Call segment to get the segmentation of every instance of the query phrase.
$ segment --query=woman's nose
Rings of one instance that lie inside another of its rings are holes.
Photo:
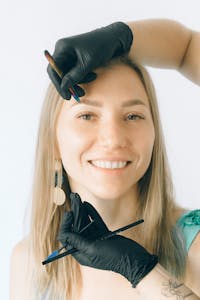
[[[101,146],[105,148],[108,148],[113,150],[116,148],[122,148],[126,147],[131,144],[130,143],[129,135],[127,131],[122,124],[119,124],[119,122],[113,121],[111,122],[107,122],[103,124],[99,130],[98,134],[97,132],[98,141]]]

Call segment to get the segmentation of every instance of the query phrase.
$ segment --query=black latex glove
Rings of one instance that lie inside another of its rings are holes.
[[[98,269],[107,270],[112,271],[118,273],[127,278],[134,288],[135,288],[140,281],[154,268],[158,261],[157,255],[152,255],[146,251],[146,249],[134,241],[128,238],[122,237],[124,236],[117,235],[106,240],[90,240],[77,233],[67,232],[65,236],[69,244],[78,250],[78,251],[71,255],[82,265]]]
[[[70,87],[76,86],[76,91],[79,96],[80,97],[84,95],[84,90],[76,84],[80,83],[86,83],[95,79],[96,75],[93,70],[109,61],[114,57],[122,55],[129,51],[133,40],[133,35],[131,29],[124,22],[116,22],[105,27],[86,33],[66,38],[61,39],[57,41],[53,55],[54,60],[58,66],[63,72],[65,75],[61,80],[59,77],[49,64],[47,70],[47,71],[59,94],[64,98],[69,100],[71,98],[71,94],[68,89]]]
[[[71,205],[71,209],[69,212],[65,212],[62,219],[60,228],[58,236],[58,240],[62,243],[63,246],[66,245],[66,240],[65,236],[66,232],[71,231],[78,233],[88,224],[91,223],[91,219],[94,221],[92,225],[85,230],[82,234],[85,237],[89,239],[96,239],[100,237],[105,234],[110,232],[106,225],[99,214],[96,210],[90,203],[86,202],[82,202],[79,194],[75,193],[70,194]]]

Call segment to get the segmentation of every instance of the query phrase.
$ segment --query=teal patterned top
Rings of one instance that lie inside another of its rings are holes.
[[[188,253],[188,251],[193,241],[200,230],[200,209],[195,209],[197,210],[188,211],[181,216],[177,221],[177,223],[178,227],[182,230],[185,240],[186,248]]]

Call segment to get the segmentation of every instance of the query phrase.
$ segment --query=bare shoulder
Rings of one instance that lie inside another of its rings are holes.
[[[24,300],[28,300],[27,296],[26,291],[28,277],[29,271],[28,273],[29,259],[29,243],[27,238],[25,238],[15,245],[12,251],[10,262],[10,300],[18,300],[16,299]]]
[[[200,297],[200,286],[199,282],[200,276],[200,231],[196,236],[188,252],[187,263],[186,271],[185,284],[189,287]]]
[[[174,223],[176,223],[179,218],[189,210],[183,207],[181,207],[179,206],[174,212]]]
[[[17,257],[18,259],[23,258],[24,258],[24,255],[27,255],[28,251],[29,244],[28,239],[29,238],[24,238],[24,239],[18,242],[14,247],[12,251],[11,260],[13,260]]]

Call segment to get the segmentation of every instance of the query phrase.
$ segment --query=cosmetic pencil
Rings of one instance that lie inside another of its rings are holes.
[[[64,252],[60,254],[58,254],[64,247],[65,249],[67,245],[66,245],[61,248],[55,251],[47,257],[47,259],[42,262],[43,265],[47,264],[58,259],[76,252],[79,251],[75,248],[73,248]],[[116,234],[126,230],[130,228],[138,225],[144,222],[144,221],[145,220],[141,219],[137,221],[120,228],[114,231],[106,233],[106,234],[99,238],[99,240],[104,240],[108,239],[113,236],[118,235]],[[83,233],[94,221],[92,221],[92,222],[86,225],[79,233]]]
[[[117,234],[126,230],[130,228],[138,225],[144,222],[144,221],[145,220],[141,219],[137,221],[125,226],[118,229],[114,231],[108,233],[101,237],[100,240],[104,240],[116,235]]]
[[[62,71],[60,70],[56,64],[56,63],[53,58],[47,50],[46,51],[45,49],[44,54],[48,61],[51,66],[61,79],[62,79],[64,75]],[[74,98],[77,102],[80,102],[80,100],[78,96],[74,90],[73,87],[70,87],[68,88],[70,92]]]

